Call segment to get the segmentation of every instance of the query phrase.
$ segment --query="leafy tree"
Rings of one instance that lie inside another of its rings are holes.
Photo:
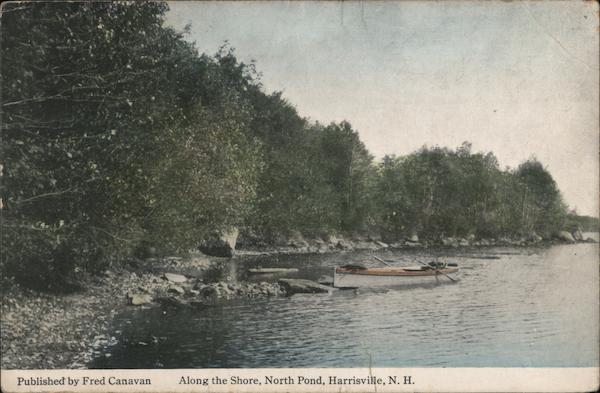
[[[516,170],[515,175],[521,186],[521,203],[520,207],[521,223],[521,229],[526,232],[535,231],[548,236],[563,224],[565,219],[566,208],[556,184],[551,175],[543,166],[540,162],[535,159],[531,159],[520,165]]]
[[[3,217],[3,263],[30,282],[55,283],[79,270],[94,270],[121,258],[149,240],[166,249],[185,249],[193,246],[206,231],[240,221],[248,201],[254,194],[254,175],[258,168],[253,141],[245,137],[246,117],[238,115],[234,93],[227,93],[227,83],[215,83],[215,69],[220,67],[219,60],[200,56],[181,34],[163,26],[163,17],[168,7],[163,3],[96,2],[84,3],[31,2],[7,4],[2,15],[2,101],[3,155],[6,163],[2,187],[6,207]],[[222,92],[211,108],[202,102],[203,95],[210,94],[212,83],[221,86]]]
[[[566,209],[555,183],[550,175],[538,161],[529,161],[521,165],[516,172],[500,171],[497,160],[492,153],[472,153],[470,144],[466,143],[454,151],[439,147],[429,148],[425,147],[403,158],[385,157],[379,167],[379,176],[377,188],[378,214],[383,230],[391,237],[398,238],[416,231],[428,237],[449,236],[464,236],[474,234],[481,237],[528,235],[535,231],[547,237],[564,226],[564,216]]]
[[[372,164],[373,158],[360,139],[357,133],[347,121],[338,124],[332,123],[323,130],[321,138],[321,144],[323,159],[323,169],[328,182],[333,188],[338,196],[338,202],[340,207],[339,228],[345,231],[365,231],[371,223],[373,206],[372,190],[376,172]]]

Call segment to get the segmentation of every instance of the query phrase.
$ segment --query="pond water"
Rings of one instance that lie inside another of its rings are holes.
[[[404,289],[356,290],[338,290],[331,294],[297,295],[287,298],[260,300],[229,301],[203,310],[163,311],[158,308],[132,309],[119,316],[113,324],[119,342],[108,355],[99,358],[90,366],[94,368],[227,368],[254,367],[376,367],[428,366],[439,367],[573,367],[598,366],[599,277],[598,244],[553,245],[547,248],[491,248],[453,251],[441,250],[360,252],[244,259],[234,259],[219,272],[224,278],[244,279],[247,267],[264,266],[299,267],[299,272],[288,276],[314,279],[331,274],[335,265],[368,261],[371,255],[397,261],[398,266],[416,257],[459,262],[462,269],[458,283]],[[277,280],[273,276],[261,279]]]

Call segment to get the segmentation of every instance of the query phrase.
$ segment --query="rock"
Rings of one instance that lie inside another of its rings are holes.
[[[543,240],[544,239],[535,232],[534,232],[532,233],[531,233],[527,240],[529,240],[531,242],[539,242]]]
[[[140,305],[147,304],[152,302],[152,296],[148,294],[144,293],[135,293],[131,294],[127,294],[131,305]]]
[[[457,247],[459,246],[459,242],[455,239],[450,237],[448,238],[442,238],[442,245],[452,247]]]
[[[354,246],[348,241],[342,238],[343,239],[338,239],[340,240],[333,238],[338,241],[335,244],[335,248],[341,250],[350,250],[354,249]]]
[[[417,242],[407,241],[404,245],[410,248],[417,247],[421,247],[422,245],[421,243]]]
[[[319,284],[329,286],[333,285],[333,278],[334,277],[325,275],[326,276],[321,276],[317,281]]]
[[[279,290],[276,290],[278,289],[271,287],[273,286],[269,286],[266,288],[266,292],[267,296],[272,297],[278,296],[279,294]]]
[[[407,237],[406,240],[406,241],[415,243],[418,242],[419,242],[419,238],[417,234],[415,233],[414,233],[410,235],[412,236]]]
[[[218,285],[219,291],[221,296],[226,297],[230,296],[232,293],[233,292],[228,285],[222,282],[221,281]]]
[[[469,243],[466,239],[462,238],[461,238],[458,243],[459,246],[464,247],[471,245]]]
[[[217,234],[214,234],[200,244],[199,249],[205,254],[210,256],[225,257],[232,257],[234,253],[238,235],[239,235],[239,230],[235,227]]]
[[[325,244],[320,246],[319,247],[317,252],[321,254],[327,253],[331,251],[329,245]]]
[[[216,298],[220,297],[220,291],[218,287],[211,285],[207,285],[209,286],[206,286],[200,290],[201,295],[206,298]]]
[[[572,235],[575,241],[584,241],[583,235],[580,229],[577,229],[572,232]]]
[[[594,239],[590,237],[589,237],[585,239],[584,242],[589,243],[597,243],[599,242]]]
[[[332,288],[319,284],[313,281],[302,279],[280,279],[278,282],[284,290],[287,295],[292,295],[298,293],[326,293],[330,292]]]
[[[388,248],[389,246],[388,244],[381,241],[375,241],[375,244],[379,246],[380,247],[384,248]]]
[[[291,231],[289,237],[288,245],[292,247],[304,249],[308,249],[309,245],[307,241],[304,238],[302,234],[298,231]]]
[[[560,231],[557,235],[558,238],[563,241],[570,243],[575,243],[575,240],[573,236],[569,232],[565,231]]]
[[[360,250],[375,250],[379,248],[376,244],[363,240],[356,240],[355,243],[354,248]]]
[[[163,276],[167,281],[177,283],[183,283],[187,281],[187,278],[184,276],[179,274],[171,273],[165,273]]]
[[[170,286],[167,290],[168,293],[180,294],[181,295],[185,294],[185,291],[182,287],[174,285],[175,286]]]

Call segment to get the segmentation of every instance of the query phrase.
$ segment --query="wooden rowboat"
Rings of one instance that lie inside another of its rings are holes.
[[[412,286],[450,282],[454,280],[459,271],[458,267],[448,266],[439,267],[421,266],[399,267],[366,268],[358,266],[349,265],[335,268],[333,286],[339,288],[351,288],[381,286]]]

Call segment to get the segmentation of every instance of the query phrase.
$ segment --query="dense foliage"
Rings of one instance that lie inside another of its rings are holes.
[[[578,215],[574,212],[570,212],[567,217],[566,228],[571,231],[578,229],[584,232],[600,232],[600,221],[597,217],[587,216],[583,215],[583,216]]]
[[[407,157],[386,157],[377,165],[349,122],[325,124],[307,122],[279,92],[265,92],[253,64],[239,62],[231,48],[223,47],[216,55],[199,54],[183,35],[163,25],[166,4],[151,2],[33,2],[5,4],[2,15],[2,153],[3,161],[2,268],[32,284],[49,286],[78,278],[77,273],[97,270],[152,247],[167,252],[189,250],[212,233],[238,226],[247,237],[269,241],[295,230],[313,236],[337,232],[360,234],[379,232],[388,238],[400,238],[415,233],[425,237],[527,235],[536,232],[548,237],[563,226],[567,212],[552,177],[537,160],[529,160],[514,171],[500,170],[493,154],[472,153],[467,143],[455,150],[425,147]]]
[[[388,236],[394,238],[410,232],[433,237],[474,235],[480,237],[517,236],[530,236],[536,234],[549,238],[564,225],[566,208],[555,183],[548,171],[535,159],[527,161],[514,170],[500,170],[494,154],[471,153],[471,147],[467,142],[454,151],[446,148],[424,148],[406,157],[385,157],[381,164],[377,192],[381,223]]]
[[[188,249],[210,230],[239,224],[253,197],[259,164],[257,145],[244,131],[248,120],[226,80],[218,59],[199,56],[181,35],[163,26],[164,3],[49,3],[10,3],[2,8],[2,145],[5,164],[2,189],[5,204],[2,226],[2,260],[17,273],[50,284],[77,271],[99,268],[150,244],[173,250]],[[202,94],[211,94],[213,105],[203,105]]]

